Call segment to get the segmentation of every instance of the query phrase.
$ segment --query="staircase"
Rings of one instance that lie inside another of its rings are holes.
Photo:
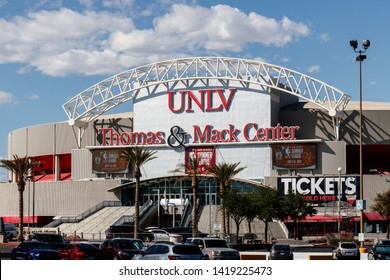
[[[135,208],[133,207],[121,206],[119,207],[106,207],[86,218],[77,223],[64,223],[59,226],[59,231],[67,236],[73,236],[75,231],[78,236],[90,240],[97,239],[105,239],[105,231],[116,221],[121,217],[125,215],[133,215]]]

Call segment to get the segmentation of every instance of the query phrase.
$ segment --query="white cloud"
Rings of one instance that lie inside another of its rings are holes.
[[[307,25],[293,21],[286,17],[279,20],[252,13],[246,14],[238,9],[225,5],[217,5],[210,8],[180,4],[175,4],[168,12],[155,18],[152,27],[148,29],[138,29],[134,26],[133,19],[126,16],[122,13],[110,13],[106,11],[91,11],[79,12],[65,8],[53,11],[42,10],[30,13],[23,17],[19,16],[9,20],[0,19],[0,36],[2,40],[0,47],[0,64],[11,63],[22,64],[19,74],[36,69],[48,75],[55,76],[63,76],[71,74],[85,75],[110,74],[132,67],[155,61],[181,56],[188,56],[222,52],[237,52],[242,50],[249,44],[260,44],[266,46],[282,47],[308,35],[310,31]],[[119,3],[127,7],[131,6],[134,1],[129,0],[103,1],[104,5],[112,7]],[[83,0],[82,4],[89,7],[95,5],[93,0]]]
[[[329,42],[327,41],[331,40],[330,34],[326,33],[324,33],[320,35],[320,40],[323,42]]]
[[[320,71],[320,66],[318,65],[312,65],[314,66],[310,66],[308,70],[309,73],[315,73]]]
[[[17,103],[13,95],[7,92],[1,91],[0,92],[0,105],[3,104],[13,104]]]
[[[30,95],[26,97],[30,100],[37,100],[41,97],[38,95]]]

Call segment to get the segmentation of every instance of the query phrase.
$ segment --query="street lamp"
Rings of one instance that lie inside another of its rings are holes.
[[[339,167],[338,170],[339,175],[338,182],[338,231],[340,239],[341,239],[341,205],[340,207],[341,201],[342,190],[341,181],[341,175],[342,167]]]
[[[153,189],[153,191],[157,191],[157,225],[159,229],[160,227],[160,188],[159,185],[157,189]]]
[[[358,44],[357,40],[351,40],[350,45],[353,49],[358,55],[355,60],[359,62],[360,71],[359,79],[360,77],[360,105],[359,109],[360,115],[359,140],[359,154],[360,168],[359,172],[360,180],[360,200],[363,200],[363,177],[362,146],[362,123],[363,121],[362,114],[362,62],[366,59],[366,55],[362,54],[366,52],[370,45],[370,41],[368,40],[363,40],[362,44],[363,50],[359,49],[360,50],[357,50],[358,46]],[[360,233],[364,235],[363,222],[363,213],[364,209],[360,209]],[[363,247],[363,242],[365,241],[361,241],[361,247]],[[364,201],[363,204],[364,206]]]

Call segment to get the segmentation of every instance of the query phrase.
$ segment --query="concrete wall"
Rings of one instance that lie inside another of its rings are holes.
[[[15,154],[22,156],[36,156],[56,154],[66,154],[71,153],[72,150],[78,148],[75,136],[78,132],[77,129],[73,130],[71,126],[69,126],[67,122],[61,122],[57,123],[51,123],[17,129],[9,133],[8,138],[8,157],[10,158]],[[120,130],[132,131],[133,122],[132,117],[132,113],[128,113],[124,114],[103,116],[88,126],[83,135],[82,142],[82,147],[91,146],[98,146],[102,140],[98,133],[98,128],[104,128],[111,127],[117,130],[122,131]]]
[[[120,184],[120,180],[99,180],[91,181],[71,181],[35,183],[35,216],[78,215],[105,200],[110,201],[119,201],[115,194],[106,190]],[[0,183],[0,195],[1,199],[0,210],[0,216],[18,216],[18,202],[19,194],[15,183]],[[24,215],[28,215],[28,182],[24,194]],[[30,187],[30,204],[32,208],[32,199],[33,185],[31,182]]]

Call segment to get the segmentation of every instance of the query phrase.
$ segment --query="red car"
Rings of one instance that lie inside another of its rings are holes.
[[[61,260],[62,259],[75,260],[94,260],[101,259],[101,252],[99,248],[98,248],[92,244],[86,243],[73,243],[66,244],[65,248],[59,251]]]

